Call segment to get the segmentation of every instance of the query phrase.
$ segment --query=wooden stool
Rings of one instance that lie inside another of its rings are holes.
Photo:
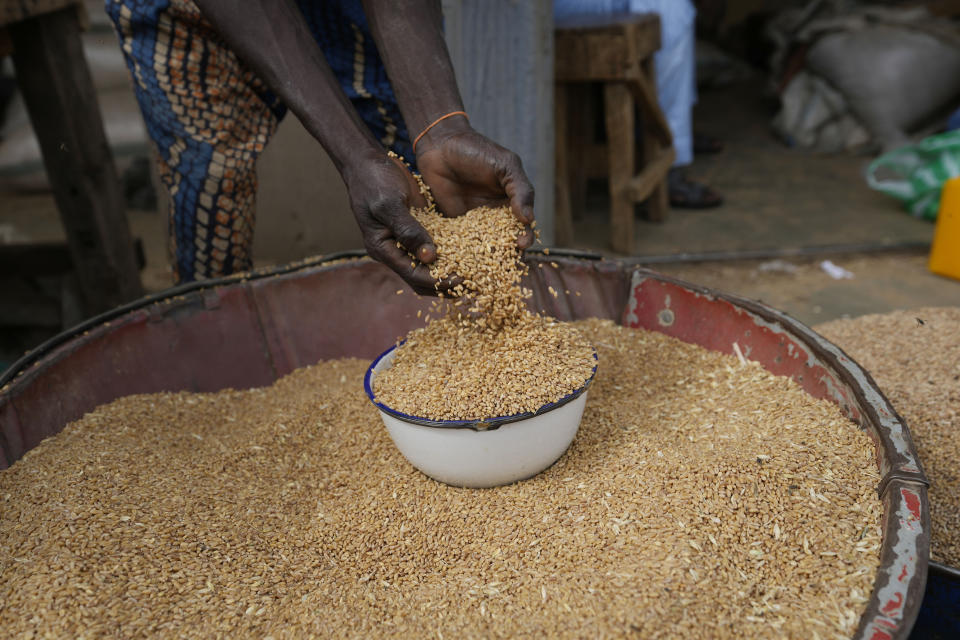
[[[0,54],[12,53],[18,84],[40,146],[46,170],[66,234],[70,257],[78,279],[83,312],[87,315],[103,312],[142,295],[137,259],[124,208],[123,194],[105,134],[94,85],[83,53],[80,36],[82,8],[77,0],[24,0],[20,2],[0,3]],[[37,247],[39,256],[50,247]]]
[[[631,254],[634,246],[634,204],[647,199],[647,218],[659,222],[665,219],[668,206],[666,177],[675,157],[670,129],[657,100],[653,55],[660,47],[660,19],[656,14],[619,14],[586,21],[579,18],[576,23],[558,22],[555,27],[556,240],[559,245],[572,242],[572,189],[582,195],[586,177],[608,175],[611,206],[611,247],[618,253]],[[588,122],[572,117],[578,107],[577,98],[584,98],[583,83],[602,83],[607,141],[606,155],[594,153]],[[636,174],[637,143],[635,132],[635,108],[639,108],[642,129],[641,170]]]

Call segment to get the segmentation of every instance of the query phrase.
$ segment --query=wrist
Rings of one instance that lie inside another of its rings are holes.
[[[371,164],[377,164],[389,162],[389,157],[386,150],[378,144],[376,145],[365,145],[347,154],[345,158],[342,158],[337,167],[344,181],[349,185],[351,178],[362,175],[369,170]]]
[[[414,151],[417,157],[421,157],[426,152],[437,147],[446,139],[468,131],[473,131],[467,117],[461,113],[457,113],[436,121],[429,125],[414,139],[416,143]]]
[[[324,123],[318,118],[300,118],[305,127],[322,146],[338,171],[342,176],[373,158],[386,155],[386,151],[359,120],[356,116],[357,123],[353,123],[352,118],[341,126],[334,127]]]

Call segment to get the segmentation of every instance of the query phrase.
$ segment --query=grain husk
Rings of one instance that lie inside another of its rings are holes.
[[[960,415],[960,308],[920,308],[839,320],[817,325],[816,330],[839,346],[869,371],[895,408],[906,421],[930,484],[929,493],[931,520],[931,559],[955,567],[960,567]]]
[[[206,394],[170,393],[125,397],[95,410],[43,442],[0,475],[0,626],[7,637],[106,637],[291,638],[295,637],[412,638],[623,637],[666,638],[850,638],[868,599],[879,562],[881,505],[874,490],[879,479],[871,441],[832,404],[806,395],[796,384],[750,364],[657,334],[592,320],[577,324],[602,358],[578,436],[566,454],[545,473],[513,485],[480,491],[449,487],[420,474],[397,452],[360,384],[367,362],[335,359],[296,371],[267,388]]]

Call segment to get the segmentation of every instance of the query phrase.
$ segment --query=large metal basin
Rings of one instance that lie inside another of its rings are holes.
[[[36,444],[98,405],[128,394],[179,390],[210,391],[266,385],[295,369],[322,359],[348,357],[372,358],[418,323],[416,311],[428,307],[428,301],[416,298],[390,270],[357,254],[341,254],[326,261],[309,261],[261,272],[182,286],[111,311],[55,338],[24,357],[0,377],[0,468],[6,468]],[[789,316],[758,303],[694,286],[629,264],[580,255],[530,253],[530,285],[534,292],[533,306],[562,319],[601,317],[664,333],[715,350],[732,354],[735,341],[745,355],[775,373],[794,378],[812,395],[835,402],[873,438],[881,481],[877,489],[884,504],[882,562],[870,600],[855,637],[873,640],[906,639],[918,613],[927,575],[930,532],[926,481],[907,428],[869,376],[841,350]],[[547,292],[550,286],[561,295],[555,298]]]

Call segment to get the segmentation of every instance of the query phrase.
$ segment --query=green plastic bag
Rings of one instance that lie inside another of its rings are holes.
[[[901,200],[912,215],[932,221],[936,219],[942,186],[948,179],[960,175],[960,129],[926,138],[915,145],[908,145],[889,152],[875,159],[867,168],[867,182],[870,187]]]

